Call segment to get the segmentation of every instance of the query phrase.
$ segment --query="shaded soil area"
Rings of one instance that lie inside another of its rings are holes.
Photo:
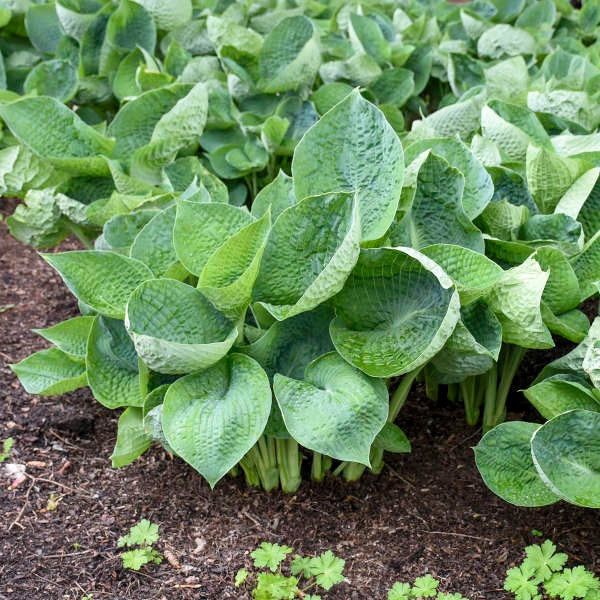
[[[428,401],[421,386],[416,386],[398,420],[414,446],[411,455],[389,456],[389,465],[379,477],[368,474],[357,485],[329,479],[322,484],[305,483],[296,495],[268,494],[247,487],[241,479],[224,479],[213,492],[189,466],[154,447],[130,466],[113,471],[109,459],[115,440],[117,411],[109,411],[95,402],[87,389],[57,397],[35,397],[25,394],[8,366],[47,344],[29,329],[46,327],[76,314],[76,303],[59,278],[33,250],[13,240],[0,223],[0,355],[0,441],[10,436],[16,441],[10,458],[0,468],[0,600],[78,599],[93,593],[93,600],[155,600],[250,598],[231,584],[237,569],[251,564],[249,553],[262,541],[282,542],[307,555],[330,549],[346,560],[347,581],[322,597],[333,600],[385,599],[392,583],[430,573],[441,580],[440,590],[459,591],[470,598],[509,599],[502,586],[506,570],[521,558],[523,546],[538,541],[534,529],[553,539],[574,561],[600,572],[600,532],[597,512],[560,503],[543,509],[519,509],[506,504],[486,489],[475,468],[471,446],[477,443],[480,431],[466,426],[461,408]],[[172,559],[136,573],[122,569],[116,540],[142,517],[160,524],[158,550]],[[525,360],[516,385],[522,388],[534,378],[543,363],[567,351],[570,345],[563,344],[553,353],[531,353]],[[508,418],[536,418],[521,398],[514,396]],[[6,464],[26,465],[27,478],[15,488]],[[0,206],[4,215],[13,211],[12,201]],[[62,243],[60,250],[77,248],[75,241]],[[51,493],[58,504],[54,510],[47,510]]]

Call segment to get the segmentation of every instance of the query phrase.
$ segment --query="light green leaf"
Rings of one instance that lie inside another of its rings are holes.
[[[387,422],[374,439],[373,443],[373,447],[382,449],[388,452],[397,453],[407,453],[411,451],[411,445],[408,439],[402,430],[394,424]]]
[[[61,253],[41,255],[52,267],[56,269],[69,289],[78,299],[91,307],[99,313],[108,317],[123,318],[125,314],[125,306],[130,295],[137,286],[148,279],[152,279],[153,275],[149,268],[141,262],[112,252],[94,251],[73,251]]]
[[[87,382],[85,366],[73,360],[66,354],[57,348],[51,348],[34,353],[20,362],[10,366],[27,392],[31,394],[52,395],[63,394],[85,386]]]
[[[63,60],[50,60],[41,63],[31,70],[24,82],[24,92],[28,94],[53,97],[60,101],[65,103],[73,98],[77,90],[78,84],[77,72],[74,67],[69,61]]]
[[[305,371],[304,380],[300,381],[276,374],[273,381],[274,391],[286,426],[291,435],[303,446],[340,460],[356,462],[370,466],[369,454],[371,446],[377,434],[385,424],[389,409],[387,388],[381,380],[371,379],[344,361],[337,353],[333,352],[321,357],[309,364]]]
[[[70,358],[79,362],[84,361],[87,353],[87,341],[94,318],[87,316],[81,316],[72,318],[45,329],[34,329],[32,330],[55,345]]]
[[[30,41],[36,49],[45,54],[55,54],[59,43],[64,34],[64,32],[53,4],[49,3],[30,6],[25,15],[24,24]]]
[[[274,224],[283,211],[296,203],[293,187],[293,179],[280,170],[276,178],[271,182],[260,190],[252,203],[251,212],[254,217],[259,218],[263,216],[270,207],[271,213],[271,219]]]
[[[125,323],[140,358],[148,367],[157,372],[171,374],[186,373],[211,366],[221,359],[228,351],[236,340],[237,330],[231,322],[224,316],[195,288],[172,279],[153,279],[142,284],[132,293],[127,304]]]
[[[399,202],[404,170],[402,146],[395,132],[378,109],[361,97],[358,91],[354,91],[322,117],[318,122],[309,129],[296,148],[292,164],[295,197],[298,201],[309,196],[331,192],[358,193],[358,198],[363,241],[377,239],[383,235],[391,223]]]
[[[252,358],[238,354],[232,354],[211,368],[179,379],[170,386],[165,398],[163,413],[163,427],[168,442],[179,455],[203,475],[212,487],[239,461],[256,442],[264,430],[271,406],[271,390],[267,376],[258,364]]]
[[[350,194],[334,193],[307,198],[283,212],[275,224],[265,248],[258,278],[254,291],[254,299],[261,302],[277,319],[282,320],[316,307],[340,291],[356,262],[360,249],[360,227],[356,196]]]
[[[566,501],[583,507],[600,508],[600,412],[593,412],[586,410],[574,410],[556,416],[536,431],[531,439],[531,449],[533,460],[541,478],[552,491]]]
[[[507,56],[528,55],[535,54],[537,45],[534,37],[525,30],[505,24],[498,24],[483,32],[477,43],[477,51],[480,57],[495,59],[502,58]]]
[[[478,445],[474,448],[477,467],[487,486],[496,494],[509,503],[529,507],[544,506],[554,503],[559,499],[546,485],[540,477],[533,462],[531,450],[531,438],[540,426],[538,424],[515,421],[502,423],[486,433]]]
[[[277,93],[312,85],[321,63],[321,56],[314,28],[310,20],[305,16],[291,16],[281,21],[266,37],[259,55],[259,79],[258,86],[264,93]]]
[[[123,412],[118,421],[117,438],[116,443],[110,458],[112,463],[113,468],[119,468],[131,463],[148,449],[152,441],[149,435],[145,432],[142,414],[142,409],[138,407],[129,407]]]
[[[176,28],[187,24],[192,18],[192,0],[172,0],[167,3],[161,0],[134,0],[143,6],[152,16],[158,28],[166,31],[170,31]]]
[[[353,46],[358,53],[364,52],[373,58],[378,64],[382,65],[391,59],[391,48],[375,20],[358,14],[352,13],[350,16],[348,34]]]
[[[337,315],[330,327],[330,333],[336,349],[349,362],[371,376],[386,377],[404,374],[424,364],[441,349],[451,334],[459,318],[460,302],[451,280],[433,261],[413,249],[405,248],[362,249],[357,265],[342,291],[333,300]]]
[[[122,321],[101,317],[97,317],[92,325],[88,340],[86,363],[88,376],[88,383],[96,400],[108,408],[114,409],[123,406],[142,406],[144,402],[140,382],[141,376],[138,367],[138,360],[134,345],[128,335]]]

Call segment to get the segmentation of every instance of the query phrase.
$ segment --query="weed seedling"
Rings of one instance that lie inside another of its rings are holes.
[[[117,544],[119,548],[123,547],[134,548],[121,554],[123,567],[137,571],[144,565],[148,563],[160,564],[162,561],[162,556],[151,546],[159,540],[158,525],[150,523],[148,520],[144,519],[130,529],[129,534],[120,537]]]
[[[2,452],[0,452],[0,463],[4,462],[5,460],[9,458],[11,450],[14,444],[14,438],[10,437],[3,441]]]

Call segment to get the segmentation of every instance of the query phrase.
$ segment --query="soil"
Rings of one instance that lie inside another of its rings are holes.
[[[486,488],[476,470],[471,446],[477,443],[481,431],[465,425],[463,411],[442,401],[436,404],[426,399],[421,385],[416,386],[398,420],[414,446],[412,454],[388,456],[389,465],[380,476],[365,475],[359,483],[347,484],[330,478],[321,484],[306,482],[295,495],[269,494],[247,487],[242,479],[225,478],[213,492],[194,470],[155,446],[129,467],[112,470],[109,459],[115,439],[118,411],[109,411],[95,402],[87,389],[56,397],[34,397],[25,393],[7,366],[48,345],[30,329],[49,326],[77,314],[76,303],[57,275],[33,250],[12,239],[0,223],[0,305],[15,305],[0,313],[0,441],[10,436],[16,441],[10,458],[0,466],[0,600],[78,599],[92,593],[94,600],[157,600],[250,598],[231,584],[237,569],[251,564],[249,553],[262,541],[281,542],[308,556],[330,549],[346,560],[347,581],[323,597],[332,600],[384,599],[393,583],[430,573],[441,580],[440,590],[461,592],[471,599],[509,599],[502,587],[506,570],[521,559],[524,545],[539,542],[531,530],[538,530],[569,554],[572,563],[581,563],[600,573],[600,532],[597,512],[561,503],[538,509],[520,509],[504,503]],[[136,573],[122,568],[116,540],[143,517],[161,525],[157,549],[171,558]],[[515,386],[524,388],[547,361],[568,351],[571,345],[564,343],[552,352],[528,354]],[[508,418],[537,418],[521,396],[512,396]],[[6,464],[26,464],[27,478],[14,489]],[[8,199],[1,208],[4,215],[12,212],[15,204]],[[77,249],[77,242],[66,240],[59,250]],[[54,510],[47,510],[51,493],[58,504]]]

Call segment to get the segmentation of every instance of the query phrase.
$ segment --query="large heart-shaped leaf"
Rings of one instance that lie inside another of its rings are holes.
[[[557,416],[538,429],[533,435],[531,443],[531,450],[534,462],[542,479],[554,493],[569,502],[585,507],[600,508],[600,412],[593,412],[586,410],[573,410]]]
[[[87,339],[95,317],[85,316],[81,316],[72,318],[45,329],[34,329],[33,331],[37,333],[55,345],[72,359],[80,362],[85,360],[87,349]]]
[[[531,451],[531,439],[540,426],[536,424],[517,421],[513,421],[500,424],[484,435],[479,444],[474,448],[477,467],[487,486],[504,500],[518,506],[537,507],[551,504],[560,499],[547,486],[538,473],[534,464]]]
[[[292,165],[295,195],[298,200],[311,196],[332,192],[358,192],[360,218],[363,240],[376,240],[385,233],[392,221],[398,206],[403,179],[404,165],[402,147],[396,133],[379,110],[361,97],[359,91],[354,91],[322,117],[315,125],[308,130],[296,148]]]
[[[389,405],[387,388],[383,381],[370,378],[346,362],[337,353],[333,352],[321,357],[309,364],[305,371],[304,380],[300,381],[276,374],[274,378],[274,390],[287,429],[299,443],[313,450],[337,459],[361,463],[370,466],[369,452],[374,439],[385,423],[388,415]]]
[[[152,279],[139,286],[132,294],[127,305],[125,323],[139,356],[148,367],[157,372],[171,374],[187,373],[200,369],[205,369],[220,360],[229,350],[237,338],[237,328],[222,314],[196,289],[179,281],[168,279]]]
[[[148,449],[152,441],[151,437],[145,432],[142,408],[138,407],[129,407],[123,412],[118,421],[117,438],[115,446],[110,458],[113,468],[119,468],[131,463]]]
[[[262,434],[268,418],[271,406],[271,391],[268,378],[258,363],[248,356],[237,354],[232,354],[207,370],[180,378],[170,386],[166,394],[163,407],[162,424],[168,442],[175,452],[202,474],[212,487],[248,452]]]
[[[96,251],[74,251],[63,253],[41,255],[51,266],[57,270],[72,293],[80,300],[102,315],[115,318],[123,318],[125,314],[125,307],[129,297],[133,290],[144,281],[152,279],[153,275],[149,268],[139,261],[112,252]]]
[[[314,308],[340,291],[357,260],[360,250],[360,224],[355,194],[332,193],[321,196],[309,197],[283,212],[275,223],[265,249],[254,291],[254,299],[263,303],[277,319],[281,320]]]
[[[342,291],[333,300],[337,315],[330,327],[331,337],[338,352],[348,361],[369,375],[379,377],[388,377],[403,374],[424,364],[441,349],[453,331],[460,315],[460,300],[452,282],[439,266],[420,253],[409,248],[362,249],[357,265]]]

